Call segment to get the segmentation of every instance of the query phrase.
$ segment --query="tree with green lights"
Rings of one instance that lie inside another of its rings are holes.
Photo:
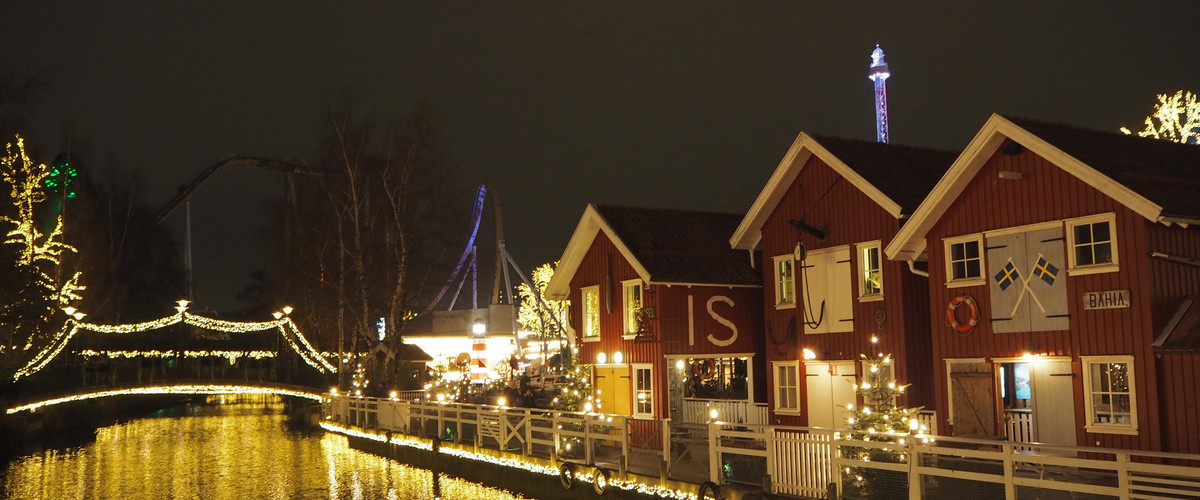
[[[898,385],[893,376],[894,371],[891,356],[880,354],[875,359],[860,354],[865,366],[861,384],[855,385],[855,390],[862,400],[862,406],[849,405],[847,422],[850,432],[842,435],[842,439],[889,444],[883,448],[842,447],[842,457],[867,462],[908,463],[905,448],[909,440],[925,431],[916,426],[916,418],[922,408],[906,408],[895,405],[897,398],[902,395],[907,385]],[[907,496],[907,474],[900,472],[865,467],[849,467],[843,470],[845,481],[852,485],[868,498],[903,498]]]
[[[7,374],[17,364],[32,357],[53,339],[56,329],[49,326],[54,311],[81,299],[78,294],[84,287],[79,284],[80,273],[76,272],[64,278],[61,266],[64,253],[77,251],[74,247],[62,241],[63,223],[61,215],[54,216],[50,230],[43,230],[37,223],[38,210],[47,199],[45,180],[51,176],[52,168],[29,159],[22,137],[17,136],[15,142],[7,145],[5,153],[0,159],[0,178],[10,189],[6,196],[0,199],[8,203],[0,208],[0,223],[5,238],[0,246],[0,261],[6,284],[0,291],[0,322],[5,329],[4,356]]]

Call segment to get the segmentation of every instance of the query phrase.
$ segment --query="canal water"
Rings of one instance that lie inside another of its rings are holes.
[[[0,472],[0,499],[237,499],[511,499],[524,497],[466,481],[398,463],[349,448],[345,436],[289,427],[282,402],[258,397],[220,404],[222,397],[212,397],[209,404],[183,406],[97,430],[94,441],[76,446],[44,449],[11,459]]]

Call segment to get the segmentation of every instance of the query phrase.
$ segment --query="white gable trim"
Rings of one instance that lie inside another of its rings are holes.
[[[999,115],[993,114],[887,247],[885,251],[890,260],[916,260],[925,249],[925,237],[934,224],[939,220],[1000,146],[1006,138],[1012,140],[1151,221],[1161,222],[1161,207],[1116,181]]]
[[[766,220],[774,211],[779,202],[786,193],[810,158],[815,155],[859,190],[864,193],[895,218],[901,218],[901,207],[871,184],[867,180],[822,146],[812,137],[805,132],[801,132],[776,169],[731,238],[730,243],[732,248],[752,250],[757,248],[762,236],[761,230]]]
[[[588,204],[561,257],[551,280],[547,285],[546,292],[547,297],[554,300],[563,300],[569,298],[571,281],[581,265],[597,235],[602,231],[613,243],[623,258],[629,263],[644,282],[650,283],[650,274],[634,256],[627,246],[619,239],[613,230],[592,204]]]

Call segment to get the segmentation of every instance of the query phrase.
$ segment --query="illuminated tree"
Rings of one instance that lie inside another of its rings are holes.
[[[1195,93],[1180,90],[1173,95],[1161,94],[1157,95],[1158,103],[1155,107],[1155,112],[1144,120],[1145,128],[1136,134],[1140,136],[1189,144],[1197,144],[1200,140],[1200,104]],[[1128,128],[1121,127],[1121,131],[1126,134],[1133,134]]]
[[[521,301],[517,321],[522,330],[534,333],[537,341],[559,340],[557,351],[566,344],[566,333],[563,329],[567,322],[569,300],[550,300],[545,298],[545,290],[553,275],[558,262],[542,264],[532,271],[530,279],[536,290],[524,283],[517,285],[517,293]]]
[[[61,215],[56,215],[47,233],[38,227],[36,209],[46,200],[45,181],[54,173],[49,166],[33,162],[26,153],[24,140],[17,135],[15,144],[7,143],[6,152],[0,159],[0,178],[11,187],[7,197],[8,205],[0,215],[0,223],[9,230],[5,233],[4,249],[14,252],[5,256],[9,264],[7,271],[17,278],[14,287],[3,289],[4,297],[0,301],[0,319],[9,329],[6,347],[10,360],[20,352],[29,352],[49,340],[52,330],[46,326],[56,306],[62,307],[80,299],[79,292],[85,288],[79,284],[80,273],[76,272],[64,281],[59,281],[61,263],[64,252],[74,252],[75,248],[61,241],[63,226]]]
[[[843,457],[868,462],[907,463],[904,447],[914,434],[923,433],[923,429],[916,427],[916,418],[921,408],[903,408],[895,404],[897,397],[902,394],[907,386],[897,384],[892,376],[894,372],[890,355],[881,354],[875,358],[859,355],[864,362],[864,373],[860,384],[855,385],[855,390],[864,403],[860,406],[851,405],[846,408],[850,416],[846,419],[851,432],[842,435],[842,439],[892,444],[896,447],[873,448],[842,447]],[[867,467],[848,467],[843,471],[846,481],[871,498],[903,498],[907,495],[906,474]]]

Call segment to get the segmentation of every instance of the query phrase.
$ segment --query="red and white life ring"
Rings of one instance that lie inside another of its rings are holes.
[[[968,295],[954,297],[949,304],[946,313],[948,324],[957,331],[961,333],[966,333],[972,330],[978,322],[979,317],[979,313],[977,305],[974,299]],[[964,304],[969,308],[970,312],[969,320],[965,323],[960,323],[957,318],[956,313],[957,308]]]

